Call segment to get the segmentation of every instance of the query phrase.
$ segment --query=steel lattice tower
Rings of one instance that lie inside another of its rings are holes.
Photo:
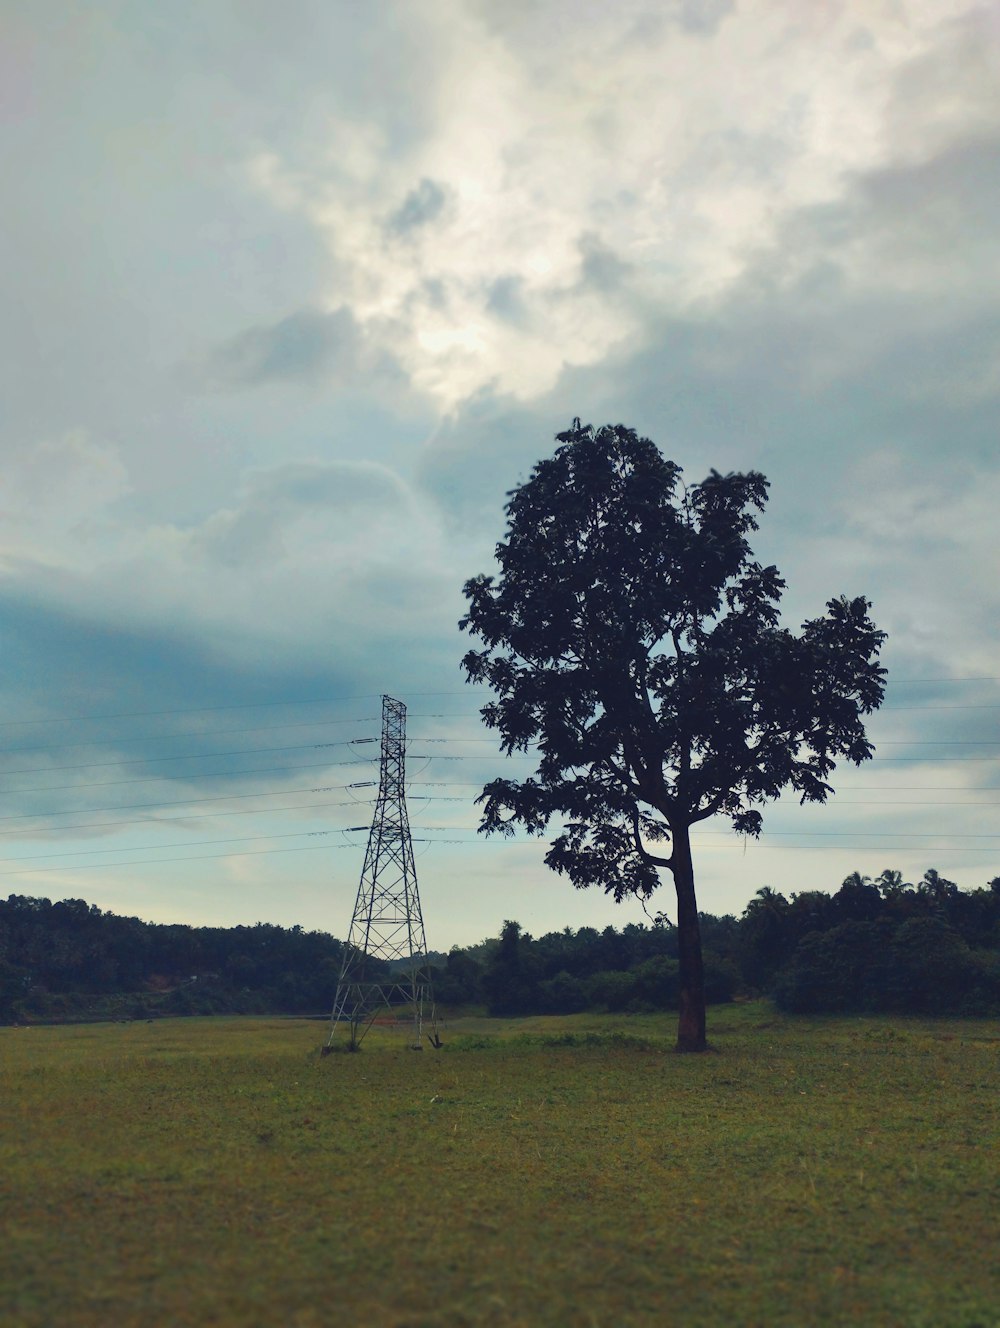
[[[336,994],[326,1052],[333,1047],[339,1026],[347,1025],[350,1049],[356,1049],[381,1009],[405,1007],[412,1019],[412,1048],[421,1049],[426,1009],[431,1026],[430,1043],[439,1047],[422,917],[405,796],[405,703],[383,695],[379,791]],[[385,963],[395,961],[390,972]]]

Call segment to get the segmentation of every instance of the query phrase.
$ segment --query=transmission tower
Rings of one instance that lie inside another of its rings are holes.
[[[407,1023],[412,1020],[412,1049],[421,1049],[426,1011],[430,1024],[429,1040],[434,1047],[439,1045],[423,923],[405,797],[405,703],[383,695],[379,790],[332,1013],[330,1036],[324,1052],[332,1050],[341,1025],[348,1027],[348,1049],[356,1050],[380,1011],[392,1012],[396,1021],[405,1010]]]

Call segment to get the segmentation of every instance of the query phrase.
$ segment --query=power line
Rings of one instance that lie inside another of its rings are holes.
[[[218,772],[199,772],[195,775],[165,775],[109,781],[84,781],[56,786],[42,786],[7,791],[19,796],[27,793],[61,791],[68,789],[99,788],[152,782],[161,783],[199,781],[211,778],[239,778],[256,773],[291,773],[301,770],[324,769],[341,766],[372,764],[374,758],[365,758],[353,761],[307,763],[290,767],[255,768],[248,770],[229,770]]]
[[[894,838],[919,839],[946,837],[950,839],[992,839],[1000,842],[1000,833],[938,832],[934,833],[903,831],[897,833],[890,830],[883,830],[875,832],[865,832],[856,830],[846,831],[796,831],[766,830],[761,833],[766,837],[795,837],[821,839],[832,838],[876,838],[888,835]],[[730,837],[721,831],[704,831],[701,837]]]
[[[329,843],[264,850],[244,850],[228,853],[133,860],[99,863],[79,863],[18,870],[3,874],[9,877],[33,874],[44,875],[61,871],[89,871],[137,865],[146,866],[205,860],[223,860],[235,857],[257,856],[349,848],[357,851],[357,843],[341,844]],[[993,847],[971,847],[944,845],[926,845],[915,847],[906,844],[860,845],[855,844],[839,845],[771,845],[756,843],[752,847],[766,847],[772,852],[886,852],[901,853],[928,852],[994,854]],[[413,843],[505,848],[522,847],[541,848],[540,839],[521,840],[447,839],[414,836]],[[705,845],[706,850],[733,849],[746,852],[747,846],[733,836],[728,843]],[[317,832],[334,835],[339,831]]]
[[[156,757],[146,757],[133,759],[83,763],[76,765],[40,767],[33,767],[1,771],[4,776],[25,773],[42,773],[97,768],[112,766],[143,765],[176,761],[207,759],[219,757],[239,756],[291,751],[296,751],[354,745],[353,739],[339,742],[297,744],[255,749],[239,749]]]
[[[752,847],[766,848],[771,852],[817,851],[822,852],[843,851],[868,852],[894,852],[905,853],[923,851],[955,853],[964,852],[987,854],[995,854],[998,850],[992,846],[968,847],[945,844],[912,846],[907,844],[860,845],[856,844],[838,845],[819,844],[807,845],[778,844],[772,845],[755,840]],[[519,848],[524,847],[541,848],[543,840],[537,839],[487,841],[482,839],[436,839],[414,837],[413,842],[485,847]],[[731,847],[745,851],[746,846],[733,835],[726,844],[707,844],[702,846],[706,851]],[[907,838],[903,835],[896,838]]]
[[[271,814],[306,809],[324,810],[329,808],[350,806],[361,807],[372,804],[373,799],[361,802],[353,800],[323,803],[296,804],[274,808],[262,808],[231,810],[208,813],[188,813],[173,817],[161,817],[153,816],[87,823],[81,823],[52,827],[41,827],[34,831],[30,828],[0,831],[0,836],[26,839],[46,837],[54,832],[61,833],[72,830],[97,828],[101,829],[122,826],[150,823],[158,825],[169,825],[194,820],[253,815]]]
[[[103,739],[99,737],[85,740],[32,745],[8,749],[8,753],[56,750],[73,747],[114,746],[121,743],[176,741],[298,728],[349,724],[364,725],[376,722],[375,716],[359,716],[355,718],[329,718],[236,728],[203,730],[198,732],[182,731],[144,735],[116,735]],[[232,709],[253,709],[252,705],[229,707],[208,707],[183,710],[136,712],[121,712],[117,715],[74,716],[64,720],[1,721],[0,726],[43,723],[80,722],[90,718],[114,718],[128,715],[145,716],[208,713]],[[899,711],[998,710],[1000,705],[978,705],[908,706],[885,706],[880,711]],[[416,736],[414,742],[441,743],[496,743],[496,734],[486,733],[475,736],[453,735],[442,738]],[[876,745],[987,745],[987,741],[906,739],[881,741]],[[127,761],[90,762],[72,766],[48,767],[55,770],[80,769],[104,765],[148,763],[152,761],[185,759],[184,754],[167,757],[150,757]],[[426,712],[413,718],[478,719],[476,712]],[[228,752],[190,754],[190,759],[201,759],[213,755],[234,755],[293,749],[276,747]],[[259,705],[277,705],[319,704],[324,698],[316,698],[298,702],[266,702]],[[30,773],[34,770],[26,768],[4,772],[8,774]],[[358,698],[331,698],[345,700]]]
[[[0,817],[0,821],[25,820],[43,820],[48,817],[113,811],[196,806],[214,802],[287,796],[302,793],[318,793],[350,788],[354,785],[337,786],[305,786],[288,789],[269,789],[253,793],[220,795],[213,797],[164,802],[159,801],[142,804],[119,804],[93,808],[73,808]],[[127,821],[93,823],[99,825],[132,824],[147,820],[175,820],[201,819],[203,814],[196,813],[175,818],[137,818]],[[466,802],[464,797],[437,795],[417,795],[409,801]],[[280,812],[297,808],[280,806],[272,808],[256,808],[249,811],[219,812],[219,816]],[[365,806],[374,800],[357,798],[338,803],[314,805],[345,806]],[[31,835],[32,827],[28,826],[14,830],[0,831],[2,835]],[[85,827],[41,827],[42,831]],[[315,804],[301,804],[295,806],[309,806]]]
[[[368,825],[358,827],[334,827],[326,830],[308,831],[252,836],[230,837],[214,840],[182,841],[172,847],[211,845],[227,843],[257,842],[277,839],[326,836],[354,831],[368,831]],[[19,855],[14,857],[0,858],[0,863],[39,860],[72,856],[79,854],[87,855],[128,852],[133,851],[151,851],[162,848],[161,844],[145,845],[130,845],[120,848],[112,848],[85,850],[78,850],[48,854]],[[103,864],[89,864],[99,866]]]
[[[914,832],[903,830],[898,832],[884,829],[876,832],[851,831],[796,831],[766,830],[761,833],[764,840],[776,837],[794,837],[812,839],[843,838],[877,838],[885,836],[898,839],[980,839],[995,840],[1000,845],[1000,831],[989,833],[950,832],[946,831],[932,833]],[[492,836],[489,841],[499,845],[524,842],[541,842],[550,836],[546,833],[528,840],[515,840]],[[734,836],[740,837],[737,832],[703,831],[698,836],[699,840],[710,838],[728,839]],[[470,828],[465,826],[447,827],[420,827],[426,831],[449,830],[466,830]],[[483,843],[484,839],[478,836],[473,839],[449,842]],[[559,833],[554,828],[552,834]]]
[[[348,761],[326,762],[284,767],[200,773],[196,775],[155,776],[150,778],[106,781],[91,781],[32,789],[12,790],[18,794],[50,792],[65,789],[75,790],[152,782],[184,782],[195,783],[203,779],[218,778],[242,779],[247,776],[262,773],[290,773],[300,770],[323,769],[335,766],[361,766],[374,763],[374,758],[358,758]],[[179,755],[84,763],[77,765],[42,768],[21,769],[5,772],[10,774],[35,773],[63,770],[83,770],[112,766],[144,765],[154,763],[254,755],[269,752],[287,752],[352,745],[372,739],[357,739],[326,743],[309,743],[257,749],[238,749],[231,751],[216,751]],[[180,821],[252,814],[277,815],[285,811],[316,810],[353,805],[364,806],[371,803],[369,798],[341,802],[300,804],[238,811],[232,810],[201,814],[196,813],[171,817],[147,817],[42,828],[37,834],[93,829],[107,829],[148,822],[161,826]],[[313,721],[299,721],[248,728],[215,729],[196,733],[171,733],[133,737],[117,737],[107,740],[108,747],[117,742],[130,742],[199,739],[222,735],[261,732],[269,730],[349,724],[360,726],[374,722],[374,717],[365,716],[356,718],[320,719]],[[163,802],[90,809],[76,809],[37,814],[29,819],[41,820],[45,816],[63,816],[81,813],[145,808],[198,806],[203,803],[249,798],[261,798],[309,792],[316,793],[349,786],[328,786],[328,788],[303,788],[223,795],[215,798],[200,798],[177,802]],[[865,800],[858,802],[838,798],[833,806],[916,806],[977,807],[998,805],[991,802],[935,803],[913,801]],[[847,832],[768,831],[764,837],[780,835],[801,838],[874,838],[893,834],[884,830],[877,832]],[[480,837],[465,839],[439,839],[425,836],[416,841],[422,844],[474,844],[478,846],[508,847],[522,843],[536,845],[537,840],[485,840]],[[161,845],[135,849],[131,846],[114,849],[79,849],[74,852],[31,855],[27,857],[0,859],[1,862],[100,854],[116,854],[131,851],[151,851]],[[440,745],[474,743],[497,743],[496,735],[487,733],[475,737],[456,735],[440,738],[430,736],[413,738],[412,744]],[[930,756],[893,756],[873,758],[884,763],[911,762],[933,763],[967,761],[981,762],[996,759],[987,756],[957,757]],[[190,841],[175,846],[252,842],[259,840],[317,835],[326,836],[339,833],[336,829],[328,831],[299,832],[292,834],[270,835],[207,841]],[[883,747],[905,745],[963,746],[970,745],[1000,745],[986,740],[979,742],[963,740],[929,740],[911,739],[887,741],[878,745]],[[433,753],[411,753],[412,759],[422,759],[428,762],[447,760],[471,760],[483,764],[494,760],[492,756]],[[242,852],[211,855],[189,855],[179,858],[150,858],[135,861],[132,865],[141,865],[250,855]],[[418,780],[408,781],[415,786],[453,787],[482,789],[486,780],[464,781]],[[973,705],[947,706],[889,706],[884,709],[917,710],[996,710],[999,706]],[[921,835],[901,831],[897,837],[908,839],[992,839],[997,837],[983,834]],[[144,712],[130,712],[134,714],[162,715],[207,713],[218,710],[254,709],[254,706],[221,706],[187,710]],[[924,785],[918,786],[894,786],[900,790],[917,791],[948,791],[977,792],[995,789],[1000,786],[983,786],[982,790],[957,789],[952,785]],[[89,742],[76,742],[35,747],[15,748],[12,752],[55,750],[63,746],[74,747],[105,745],[100,739]],[[414,718],[457,720],[474,719],[474,715],[444,712],[429,712]],[[418,795],[414,800],[464,802],[467,798],[445,795]],[[772,852],[823,846],[802,844],[768,844]],[[26,828],[0,831],[3,836],[19,836],[23,838],[33,833]],[[896,791],[881,786],[855,786],[848,791]],[[519,753],[503,760],[536,761],[537,755]],[[268,702],[260,705],[275,705],[320,704],[320,699],[303,702]],[[284,852],[309,851],[311,845],[297,848],[256,851],[261,852]],[[984,852],[989,850],[956,847],[941,851]],[[30,815],[0,817],[0,821],[28,820]],[[877,845],[860,846],[859,851],[877,851]],[[77,864],[82,871],[99,864]],[[431,695],[468,695],[468,693],[434,693]],[[104,866],[131,865],[126,863],[108,862]],[[26,723],[63,722],[59,721],[14,721]],[[124,713],[120,716],[95,716],[91,718],[111,718],[124,717]],[[69,870],[71,867],[52,867],[47,870]],[[910,851],[897,848],[891,850],[886,847],[883,851]],[[848,851],[849,846],[832,846]],[[960,680],[921,680],[926,681],[964,681]],[[851,774],[850,768],[845,767],[844,773]],[[988,681],[983,678],[967,681]],[[338,844],[324,847],[343,847]],[[344,700],[362,698],[334,698]],[[32,869],[39,872],[47,869]]]
[[[968,793],[986,793],[992,791],[1000,790],[1000,784],[981,784],[977,789],[965,789],[963,785],[945,784],[851,784],[846,786],[845,793],[896,793],[905,789],[914,793],[932,793],[936,790],[946,793],[957,788]]]
[[[325,844],[323,845],[305,846],[268,850],[255,850],[209,855],[187,855],[176,858],[152,859],[113,862],[100,864],[71,864],[46,868],[22,869],[4,874],[8,876],[17,876],[31,874],[46,874],[58,871],[87,870],[99,869],[103,871],[112,868],[136,865],[156,865],[184,861],[209,860],[220,860],[236,857],[255,856],[297,852],[304,852],[347,848],[356,849],[356,844]]]
[[[967,704],[925,705],[891,705],[879,707],[877,714],[881,714],[890,711],[923,711],[980,710],[984,709],[991,710],[1000,709],[1000,704]]]
[[[0,721],[0,727],[87,722],[95,720],[142,717],[158,717],[174,715],[210,713],[235,710],[250,710],[269,707],[332,704],[345,701],[374,699],[375,694],[361,694],[354,696],[316,698],[280,701],[267,701],[216,706],[193,707],[129,712],[95,713],[87,715],[65,716],[47,719],[13,720]]]
[[[372,716],[355,719],[317,719],[306,721],[290,721],[282,724],[230,729],[214,729],[191,732],[182,730],[173,732],[132,736],[115,735],[103,741],[96,739],[8,748],[7,753],[59,750],[72,747],[109,746],[119,743],[131,743],[147,741],[157,741],[224,736],[305,727],[313,728],[337,724],[355,724],[360,725],[377,722],[377,717]]]
[[[204,798],[186,799],[175,801],[157,801],[144,804],[120,804],[94,808],[81,807],[59,810],[50,810],[38,813],[27,813],[0,817],[0,821],[39,819],[46,817],[76,814],[87,814],[108,811],[133,810],[193,806],[211,802],[228,801],[277,796],[288,796],[301,793],[311,793],[339,791],[353,786],[350,785],[314,787],[306,786],[289,789],[266,789],[259,792],[239,794],[231,793]],[[89,785],[74,785],[73,787],[89,787]]]
[[[891,678],[888,685],[897,686],[915,684],[959,684],[969,682],[1000,682],[1000,677],[978,676],[955,676],[948,678]]]
[[[240,703],[215,706],[187,707],[145,711],[92,713],[88,715],[66,716],[47,719],[13,720],[0,721],[0,727],[66,723],[88,722],[93,720],[209,713],[236,710],[250,710],[271,707],[334,704],[350,701],[378,699],[379,693],[362,694]],[[469,695],[468,691],[429,691],[408,693],[415,696],[444,696]]]
[[[120,743],[153,742],[194,739],[281,730],[294,728],[352,724],[363,725],[377,722],[377,716],[363,716],[355,718],[331,718],[302,721],[290,720],[279,724],[223,729],[212,729],[195,731],[181,730],[156,734],[130,735],[113,735],[105,739],[97,738],[7,748],[8,754],[54,750],[76,747],[113,746]],[[1000,710],[1000,704],[977,704],[973,705],[947,705],[885,706],[880,708],[878,714],[894,711],[929,711]],[[490,732],[474,737],[452,735],[442,738],[414,736],[412,742],[497,742],[496,736]],[[476,713],[450,713],[413,715],[414,718],[476,719]],[[41,723],[62,721],[3,721],[2,723]]]
[[[376,741],[375,739],[356,739],[332,742],[296,744],[254,749],[237,749],[199,753],[186,753],[177,755],[84,763],[62,766],[40,766],[7,770],[0,770],[0,774],[7,776],[25,773],[36,774],[117,766],[140,765],[178,761],[253,755],[277,752],[315,750],[346,746],[353,746]],[[424,759],[440,761],[473,760],[484,761],[491,758],[456,755],[439,755],[435,753],[408,753],[414,760]],[[516,753],[504,756],[502,760],[515,760],[536,759],[528,754]],[[180,777],[196,779],[205,777],[200,773],[193,775]],[[13,792],[40,791],[45,790],[12,790]],[[247,772],[233,771],[234,775]]]
[[[118,712],[95,712],[90,714],[44,718],[0,721],[0,727],[19,727],[45,724],[78,723],[109,719],[217,713],[227,711],[329,704],[377,699],[378,693],[346,695],[249,702],[210,706],[181,707],[153,710]],[[913,685],[961,685],[967,683],[1000,682],[1000,676],[969,676],[930,678],[889,678],[889,686],[894,687]],[[409,692],[410,696],[463,696],[471,698],[478,695],[467,689]],[[466,717],[463,715],[451,716],[445,715],[419,716],[414,713],[414,717]],[[958,706],[941,708],[964,708]]]

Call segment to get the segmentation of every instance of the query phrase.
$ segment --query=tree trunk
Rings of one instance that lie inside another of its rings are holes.
[[[681,1052],[698,1052],[706,1050],[706,1015],[702,950],[688,827],[682,826],[672,831],[673,873],[678,905],[677,923],[680,973],[680,1007],[676,1051]]]

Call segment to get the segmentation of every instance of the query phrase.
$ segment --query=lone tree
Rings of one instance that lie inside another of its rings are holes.
[[[517,824],[541,836],[554,816],[561,824],[544,861],[579,887],[599,886],[617,899],[651,896],[663,867],[671,871],[676,891],[681,994],[677,1050],[700,1051],[707,1047],[703,968],[690,839],[691,825],[717,815],[728,817],[736,833],[758,836],[763,822],[758,806],[790,787],[806,802],[825,802],[838,755],[859,764],[873,754],[861,718],[880,706],[886,671],[876,662],[885,634],[873,626],[866,598],[836,598],[797,635],[779,625],[778,603],[785,583],[775,567],[754,562],[747,537],[766,501],[768,483],[761,473],[710,474],[701,484],[684,487],[679,466],[665,459],[651,441],[622,426],[583,427],[578,420],[556,439],[562,445],[508,495],[506,539],[495,548],[500,577],[479,575],[463,587],[470,608],[460,625],[485,644],[462,659],[468,681],[488,683],[497,696],[481,712],[507,754],[537,746],[538,770],[524,781],[497,778],[483,789],[481,832],[512,834]]]

